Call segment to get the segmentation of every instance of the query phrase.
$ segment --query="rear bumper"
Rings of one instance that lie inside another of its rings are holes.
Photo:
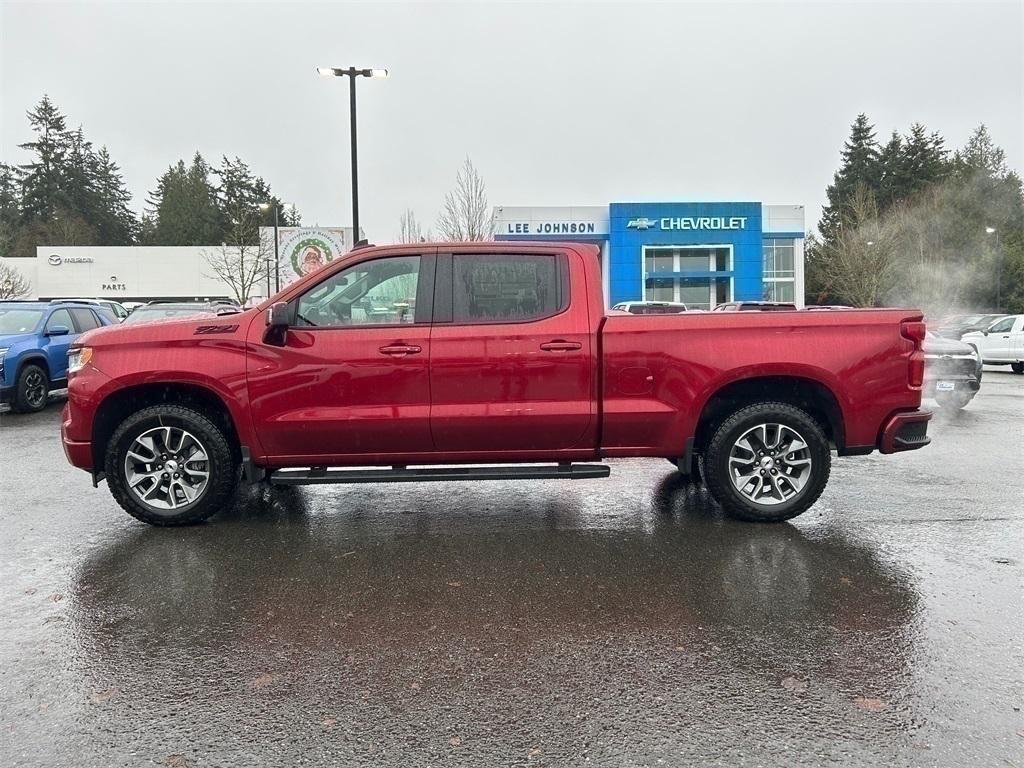
[[[918,449],[926,446],[930,443],[930,439],[927,435],[927,426],[932,416],[931,412],[918,410],[907,412],[898,413],[890,417],[882,431],[879,446],[879,451],[885,454]]]

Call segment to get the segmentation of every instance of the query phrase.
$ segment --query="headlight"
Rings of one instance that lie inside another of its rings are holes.
[[[10,348],[0,348],[0,363],[2,363],[9,349]]]
[[[68,356],[68,371],[69,375],[81,370],[84,366],[90,362],[93,356],[93,349],[90,347],[79,347],[70,349]]]

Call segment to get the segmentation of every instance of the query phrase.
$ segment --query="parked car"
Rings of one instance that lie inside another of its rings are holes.
[[[80,334],[98,327],[118,324],[105,308],[79,304],[21,301],[2,301],[0,305],[0,402],[9,403],[16,412],[32,412],[44,409],[49,391],[66,386],[68,363],[68,349]]]
[[[981,358],[975,348],[963,342],[941,337],[929,331],[923,345],[925,360],[925,373],[923,389],[923,396],[934,398],[941,408],[962,409],[971,401],[980,389],[983,367]]]
[[[151,302],[132,311],[124,321],[125,324],[135,324],[155,321],[180,319],[197,316],[215,316],[235,314],[241,311],[237,305],[219,302]]]
[[[966,315],[955,315],[944,319],[935,330],[936,335],[946,338],[959,339],[966,333],[983,330],[991,325],[997,320],[1006,316],[1002,314],[968,314]]]
[[[719,312],[748,311],[793,311],[797,309],[795,303],[787,302],[747,301],[740,302],[728,302],[716,305],[712,311]]]
[[[675,314],[686,312],[687,308],[685,304],[676,302],[642,301],[634,301],[630,302],[622,302],[615,305],[612,309],[618,311],[622,311],[637,315],[648,315]]]
[[[362,247],[288,286],[270,302],[211,324],[207,317],[96,330],[73,346],[68,404],[62,422],[62,442],[70,462],[106,482],[125,511],[150,524],[169,525],[200,521],[225,506],[234,489],[240,464],[247,480],[283,484],[605,477],[611,468],[595,462],[607,457],[664,457],[686,476],[702,473],[712,494],[730,514],[752,521],[779,521],[801,514],[817,500],[829,477],[832,447],[842,456],[911,450],[926,446],[930,412],[920,409],[925,328],[921,311],[896,309],[787,314],[736,312],[631,317],[604,312],[598,249],[590,244],[488,243]],[[393,307],[385,322],[366,307]]]
[[[113,300],[103,299],[75,298],[55,299],[54,301],[60,303],[73,303],[88,304],[94,306],[101,307],[110,312],[113,317],[119,322],[128,316],[129,310],[119,302]]]
[[[982,331],[972,331],[963,335],[962,340],[978,351],[984,363],[992,365],[1010,365],[1013,373],[1024,374],[1024,315],[1008,315],[997,320]]]

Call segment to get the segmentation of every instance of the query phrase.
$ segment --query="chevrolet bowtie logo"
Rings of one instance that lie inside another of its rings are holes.
[[[644,217],[645,218],[638,218],[627,221],[627,228],[642,230],[646,230],[651,228],[658,224],[656,220],[649,219]]]

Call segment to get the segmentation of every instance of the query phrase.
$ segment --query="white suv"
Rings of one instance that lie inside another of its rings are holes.
[[[964,334],[962,340],[976,349],[985,364],[1010,365],[1015,374],[1024,374],[1024,315],[1009,315],[996,321],[983,331],[976,331]]]

